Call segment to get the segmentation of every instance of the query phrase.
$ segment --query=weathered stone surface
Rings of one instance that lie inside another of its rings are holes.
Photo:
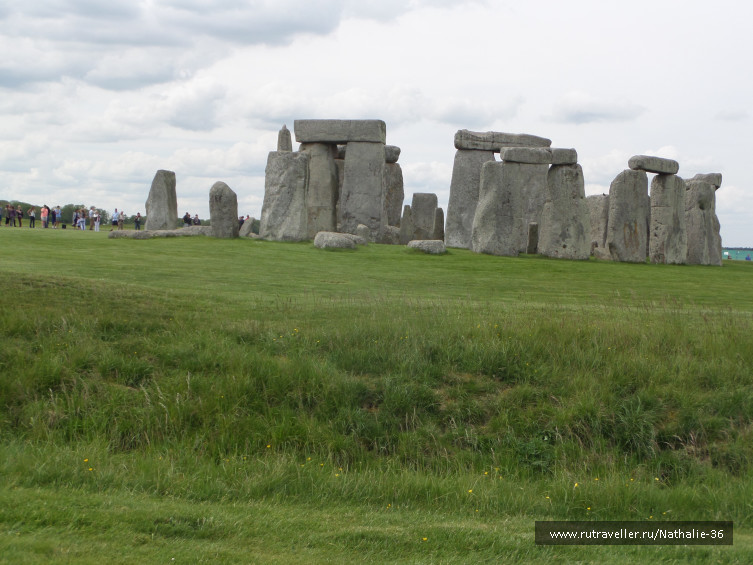
[[[589,239],[591,248],[591,254],[597,258],[602,259],[610,259],[606,246],[607,230],[609,214],[609,195],[602,194],[589,196],[586,199],[589,211],[590,225],[591,226]]]
[[[145,209],[147,217],[145,225],[145,230],[170,230],[175,229],[178,224],[176,185],[175,172],[164,170],[158,170],[153,180],[147,200],[145,204]]]
[[[168,237],[203,236],[212,236],[212,226],[190,226],[183,228],[179,228],[171,230],[116,230],[108,233],[108,238],[118,239],[121,238],[140,239],[138,240],[146,239]]]
[[[648,222],[649,215],[648,180],[645,171],[625,170],[617,176],[611,184],[609,196],[609,214],[607,230],[607,248],[611,259],[615,261],[641,263],[646,261]]]
[[[653,156],[637,155],[630,158],[628,164],[629,168],[633,170],[644,171],[653,173],[670,174],[676,174],[679,169],[679,165],[677,161]]]
[[[350,233],[354,233],[358,224],[367,225],[371,231],[371,240],[375,240],[379,233],[382,223],[382,216],[383,200],[382,195],[385,164],[383,143],[350,142],[348,146],[344,167],[343,183],[340,204],[340,214],[342,218],[341,231]]]
[[[284,124],[282,128],[278,133],[278,137],[277,152],[292,152],[292,144],[291,133]]]
[[[321,120],[294,120],[295,140],[300,143],[326,143],[343,144],[351,142],[368,142],[385,144],[386,140],[386,123],[381,120],[346,120],[325,119]]]
[[[516,134],[500,132],[477,132],[466,130],[459,130],[455,135],[454,142],[456,149],[469,150],[475,150],[499,152],[501,147],[547,147],[551,146],[551,140],[544,138],[528,134]]]
[[[537,253],[539,237],[539,228],[538,223],[532,222],[528,224],[528,235],[526,253],[529,254],[535,254]]]
[[[346,153],[347,149],[347,145],[338,145],[337,148],[337,154],[335,158],[337,159],[344,160],[345,158]]]
[[[530,223],[536,223],[541,227],[541,216],[546,199],[549,165],[543,165],[521,164],[520,172],[524,175],[520,189],[522,193],[523,201],[523,216],[522,223],[520,227],[518,248],[519,252],[525,252],[527,246],[528,234],[527,230]]]
[[[369,227],[363,224],[360,224],[356,227],[355,236],[360,238],[366,242],[371,241],[372,236]]]
[[[345,164],[344,159],[339,159],[335,159],[335,164],[337,169],[338,177],[338,194],[336,208],[336,215],[337,229],[336,231],[340,232],[342,223],[342,217],[340,209],[340,202],[342,198],[342,189],[344,176]]]
[[[385,159],[387,163],[397,163],[401,152],[401,148],[393,145],[385,145]]]
[[[403,213],[400,224],[399,237],[400,244],[405,245],[413,239],[414,227],[412,216],[411,205],[405,205],[403,209]]]
[[[434,225],[436,212],[438,205],[438,200],[436,194],[430,193],[414,193],[411,206],[413,224],[414,228],[412,240],[427,240],[432,239],[434,231]]]
[[[210,224],[212,228],[212,236],[218,238],[237,238],[239,233],[239,227],[237,197],[236,193],[224,182],[219,181],[212,186],[209,193]]]
[[[249,218],[248,220],[244,221],[243,225],[239,228],[239,237],[248,237],[252,235],[256,235],[252,231],[255,220],[254,218]]]
[[[265,239],[281,241],[301,241],[308,238],[307,224],[306,189],[308,182],[308,170],[309,156],[305,153],[271,152],[268,158],[265,175],[265,193],[260,223],[260,236]]]
[[[444,212],[441,207],[437,207],[435,214],[433,230],[433,236],[431,239],[444,241],[445,237],[444,220]]]
[[[552,164],[552,153],[551,149],[547,148],[519,147],[510,147],[508,148],[502,148],[500,152],[500,157],[502,161],[530,164]]]
[[[579,260],[587,260],[590,255],[590,217],[585,197],[583,172],[580,164],[552,166],[548,173],[546,200],[541,217],[538,252],[543,255],[556,258]]]
[[[552,156],[552,165],[564,165],[577,164],[577,151],[573,148],[551,148]]]
[[[496,255],[517,256],[520,250],[520,235],[523,230],[523,218],[524,200],[522,188],[528,179],[531,165],[507,162],[486,162],[482,170],[479,198],[473,222],[471,245],[474,252],[484,253]]]
[[[652,263],[669,264],[684,264],[687,256],[687,238],[685,212],[685,195],[686,191],[685,182],[679,177],[675,175],[656,175],[652,181],[650,195],[651,210],[650,219],[649,248],[649,258]]]
[[[397,245],[400,244],[400,230],[398,227],[389,225],[384,225],[381,230],[377,242],[381,244]]]
[[[416,249],[428,254],[443,254],[447,251],[444,242],[440,240],[413,240],[407,244],[409,248]]]
[[[447,247],[471,248],[471,238],[473,222],[478,201],[482,166],[487,162],[495,162],[494,151],[468,150],[458,150],[455,155],[445,229],[445,239]]]
[[[397,163],[385,163],[383,182],[384,182],[383,193],[383,201],[384,207],[382,217],[386,225],[399,226],[404,198],[404,184],[401,166]]]
[[[708,173],[706,174],[697,174],[690,180],[697,181],[701,181],[706,182],[712,185],[717,189],[721,186],[722,182],[722,173]]]
[[[308,238],[313,238],[319,231],[335,231],[337,226],[336,206],[337,206],[339,180],[337,167],[335,161],[336,146],[331,144],[315,143],[303,143],[300,151],[309,155],[309,170],[307,194],[307,206]]]
[[[686,182],[685,204],[685,214],[687,237],[687,253],[686,262],[689,264],[722,266],[722,258],[721,239],[719,233],[719,223],[715,213],[715,188],[713,184],[699,180],[691,180]]]
[[[315,235],[314,242],[315,247],[323,249],[356,249],[356,242],[347,234],[343,234],[334,232],[320,232]]]
[[[362,236],[354,234],[345,233],[341,235],[343,235],[351,239],[357,245],[362,245],[364,246],[368,244],[368,240]]]

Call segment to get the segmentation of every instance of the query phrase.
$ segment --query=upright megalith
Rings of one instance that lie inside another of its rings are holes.
[[[166,170],[158,170],[152,182],[149,194],[145,205],[145,209],[147,217],[145,225],[145,230],[171,230],[176,228],[178,221],[176,186],[176,178],[174,172]]]
[[[719,235],[719,223],[715,211],[715,186],[702,180],[691,180],[686,182],[685,207],[685,214],[687,234],[687,251],[686,262],[689,264],[722,266],[722,258],[721,239]]]
[[[388,159],[384,166],[383,185],[383,212],[382,217],[385,224],[393,226],[399,226],[400,222],[401,212],[405,196],[403,174],[400,164],[396,162],[390,162]]]
[[[282,128],[278,133],[278,137],[277,152],[292,152],[292,142],[291,133],[284,124]]]
[[[433,235],[432,239],[436,240],[440,240],[444,241],[445,237],[445,225],[444,212],[441,207],[437,207],[435,214],[434,224],[433,231]]]
[[[384,171],[385,167],[384,144],[372,142],[349,142],[344,163],[343,181],[339,212],[342,219],[340,230],[344,232],[354,233],[358,224],[367,225],[371,231],[373,242],[378,238],[382,222]]]
[[[687,239],[685,209],[685,198],[686,188],[684,180],[673,174],[657,174],[652,181],[650,195],[650,207],[649,256],[651,263],[681,264],[685,263],[687,255]]]
[[[336,231],[338,188],[338,173],[335,161],[337,146],[332,144],[318,143],[303,143],[300,148],[301,152],[309,156],[309,165],[307,196],[307,222],[308,238],[313,239],[319,231],[327,232]]]
[[[404,205],[399,231],[399,241],[401,245],[406,245],[413,240],[414,229],[414,225],[412,217],[411,205]]]
[[[412,218],[414,228],[412,240],[424,240],[433,239],[436,213],[438,206],[438,200],[436,194],[430,193],[414,193],[411,204]]]
[[[538,250],[539,240],[539,226],[536,222],[532,222],[528,224],[528,236],[527,241],[526,254],[536,254]]]
[[[474,218],[471,239],[471,247],[474,252],[497,255],[518,256],[520,248],[519,242],[523,224],[524,205],[522,188],[530,179],[530,166],[513,162],[486,162],[482,169],[478,203]]]
[[[643,263],[646,259],[649,212],[648,179],[645,171],[628,169],[619,174],[611,184],[609,195],[609,213],[607,229],[607,247],[610,258],[615,261]]]
[[[213,237],[218,238],[238,238],[239,230],[237,195],[226,183],[220,181],[215,183],[211,188],[209,194],[210,223]]]
[[[481,170],[485,163],[494,161],[494,153],[499,153],[502,148],[511,147],[548,147],[552,144],[549,139],[527,134],[515,134],[500,132],[475,132],[467,130],[460,130],[455,134],[454,143],[457,150],[454,163],[446,221],[446,244],[451,247],[471,248],[473,223],[479,196]]]
[[[281,241],[302,241],[308,239],[306,196],[306,191],[308,183],[309,157],[308,153],[290,152],[270,152],[265,173],[265,192],[260,224],[260,237],[267,239]]]
[[[600,259],[610,259],[606,246],[607,232],[609,213],[609,196],[605,194],[600,195],[593,195],[586,197],[590,221],[590,234],[589,238],[591,250],[591,255]]]
[[[587,204],[585,199],[584,178],[581,166],[577,164],[553,165],[548,172],[546,199],[541,216],[538,252],[543,255],[556,258],[587,260],[590,255],[590,218]]]

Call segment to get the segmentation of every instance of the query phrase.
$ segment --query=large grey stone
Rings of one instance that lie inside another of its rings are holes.
[[[307,206],[308,238],[313,238],[319,231],[336,231],[337,225],[336,209],[338,196],[338,172],[335,160],[336,146],[331,144],[315,143],[303,143],[300,151],[309,155],[309,170],[307,194]]]
[[[371,231],[368,226],[363,224],[359,224],[356,228],[355,235],[354,237],[358,237],[360,239],[364,241],[364,245],[367,242],[372,241],[372,236]]]
[[[545,165],[521,164],[520,171],[524,176],[520,189],[522,193],[523,203],[523,219],[518,236],[519,240],[519,252],[525,252],[527,247],[528,233],[528,225],[535,222],[541,226],[541,216],[546,198],[549,167]]]
[[[353,241],[356,245],[360,245],[364,246],[368,244],[368,239],[360,235],[354,234],[344,233],[343,236],[347,237]]]
[[[500,149],[500,159],[504,161],[531,164],[552,164],[552,153],[551,149],[547,148],[521,147],[510,147]]]
[[[700,180],[708,183],[713,185],[717,189],[721,186],[722,182],[722,173],[708,173],[706,174],[697,174],[690,180],[696,181]]]
[[[342,189],[344,176],[345,164],[344,158],[339,160],[339,158],[335,160],[335,164],[337,169],[338,177],[338,193],[336,208],[336,215],[337,231],[341,231],[340,230],[342,223],[342,217],[340,209],[340,204],[342,197]]]
[[[278,133],[278,137],[277,152],[292,152],[292,144],[291,133],[284,124],[282,128]]]
[[[145,225],[145,230],[171,230],[176,228],[178,223],[176,184],[176,178],[174,172],[166,170],[158,170],[153,180],[147,200],[145,204],[145,209],[147,217]]]
[[[651,206],[649,244],[649,258],[652,263],[669,264],[684,264],[687,256],[687,238],[685,212],[685,196],[686,190],[685,183],[679,176],[662,174],[655,176],[651,183],[650,200]]]
[[[500,132],[477,132],[466,130],[459,130],[455,135],[454,142],[456,149],[469,150],[477,150],[499,152],[501,147],[547,147],[551,146],[551,140],[544,138],[528,134],[516,134]]]
[[[348,234],[344,234],[333,232],[320,232],[315,235],[314,242],[315,247],[323,249],[356,249],[356,243]]]
[[[411,205],[404,205],[403,212],[400,224],[399,235],[399,240],[400,244],[404,245],[413,240],[414,229],[414,225],[412,217]]]
[[[611,184],[609,196],[609,214],[607,230],[607,248],[611,259],[615,261],[640,263],[645,262],[648,242],[647,240],[649,213],[648,182],[646,172],[635,170],[625,170],[617,176]]]
[[[630,158],[628,164],[629,168],[633,170],[644,171],[653,173],[670,174],[676,174],[679,169],[679,165],[677,161],[653,156],[637,155]]]
[[[428,254],[443,254],[447,251],[444,242],[440,240],[413,240],[407,244],[409,248],[416,249]]]
[[[400,228],[394,226],[388,225],[384,225],[377,240],[378,243],[383,244],[396,245],[400,244]]]
[[[401,167],[398,163],[389,163],[385,163],[383,180],[384,184],[383,191],[383,202],[384,206],[382,218],[387,225],[395,226],[399,226],[404,198],[405,197],[403,175]]]
[[[255,218],[249,218],[248,220],[244,221],[243,225],[239,228],[239,237],[248,237],[254,235],[252,229],[253,231],[253,225],[255,222]]]
[[[212,235],[216,238],[237,238],[239,233],[239,229],[237,195],[226,183],[219,181],[212,186],[209,193],[210,224],[212,228]]]
[[[478,204],[473,222],[471,243],[473,252],[510,256],[517,256],[520,250],[520,235],[523,230],[524,199],[522,188],[528,179],[531,165],[506,162],[486,162],[482,170]]]
[[[438,201],[436,194],[430,193],[414,193],[411,206],[413,224],[414,228],[412,240],[425,240],[432,239],[434,234],[434,225]]]
[[[540,254],[550,257],[577,260],[587,260],[590,255],[590,217],[585,197],[583,172],[580,164],[552,166],[548,173],[546,200],[541,216],[538,250]]]
[[[460,150],[456,152],[453,169],[445,229],[445,242],[448,247],[471,248],[471,237],[474,217],[478,201],[482,167],[487,162],[495,162],[494,152],[490,150]]]
[[[385,164],[384,143],[349,142],[344,165],[343,183],[339,211],[342,219],[340,228],[342,232],[354,233],[358,224],[368,225],[372,235],[371,240],[377,239],[382,223],[382,214],[383,202],[382,195]]]
[[[715,187],[710,183],[699,180],[691,180],[686,182],[685,206],[685,215],[687,235],[687,256],[685,261],[689,264],[721,266],[721,239],[719,235],[719,223],[715,213]]]
[[[393,145],[385,145],[385,159],[387,163],[397,163],[401,152],[401,148]]]
[[[589,211],[590,223],[590,234],[589,238],[591,249],[591,254],[600,259],[610,259],[606,246],[607,232],[609,213],[609,195],[601,194],[603,195],[591,195],[586,198]]]
[[[552,156],[552,165],[562,165],[577,164],[577,158],[578,160],[577,151],[573,148],[551,148]]]
[[[212,226],[190,226],[186,227],[169,230],[117,230],[109,232],[108,237],[113,239],[124,238],[136,239],[140,240],[156,238],[184,237],[187,236],[212,236]]]
[[[435,215],[433,231],[433,235],[432,239],[436,240],[440,240],[444,241],[445,237],[444,220],[444,212],[441,207],[437,207]]]
[[[265,192],[260,224],[260,237],[267,239],[281,241],[302,241],[308,238],[307,222],[306,189],[308,182],[308,169],[309,157],[307,153],[271,152],[268,158],[265,175]]]
[[[295,140],[300,143],[326,143],[343,144],[351,142],[368,142],[385,144],[386,140],[386,123],[381,120],[356,120],[317,119],[313,120],[294,120]]]
[[[536,254],[538,249],[539,233],[539,228],[538,223],[532,222],[528,224],[528,236],[527,243],[526,254]]]

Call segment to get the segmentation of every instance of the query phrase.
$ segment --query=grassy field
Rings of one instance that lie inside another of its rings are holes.
[[[352,251],[320,251],[311,245],[203,238],[108,240],[106,232],[0,229],[0,563],[273,562],[534,563],[578,561],[600,563],[650,562],[747,563],[753,561],[753,265],[729,261],[722,268],[558,261],[538,257],[500,258],[456,250],[437,258],[398,247],[371,245]],[[734,520],[736,541],[733,547],[536,547],[533,542],[534,520]]]

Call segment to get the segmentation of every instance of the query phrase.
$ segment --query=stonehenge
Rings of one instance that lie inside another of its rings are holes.
[[[224,182],[216,182],[211,188],[209,193],[210,225],[212,229],[212,235],[216,238],[237,238],[239,234],[239,230],[237,197],[236,193]]]
[[[177,228],[178,220],[176,186],[176,179],[174,171],[158,170],[153,180],[145,206],[146,217],[145,230],[171,230]]]

